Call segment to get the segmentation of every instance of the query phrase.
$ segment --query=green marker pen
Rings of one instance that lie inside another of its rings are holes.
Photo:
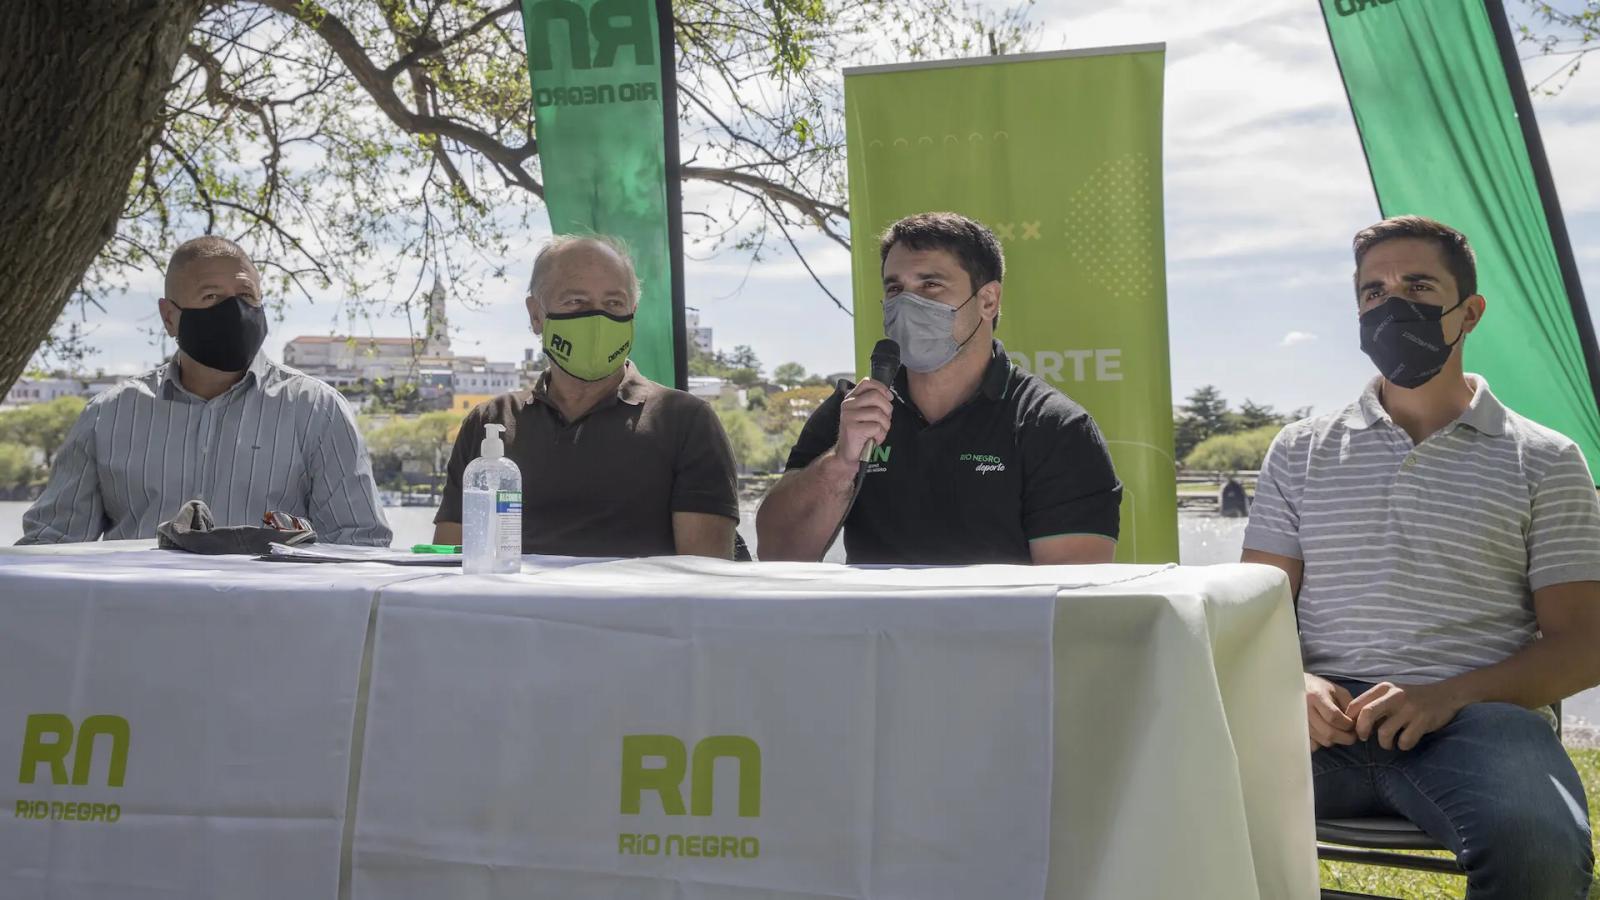
[[[416,553],[447,554],[458,554],[462,552],[461,545],[418,544],[411,547],[411,552]]]

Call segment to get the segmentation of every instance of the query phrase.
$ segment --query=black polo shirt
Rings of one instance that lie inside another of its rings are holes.
[[[890,433],[868,464],[860,495],[845,523],[844,540],[848,561],[855,563],[951,564],[1031,562],[1029,540],[1064,535],[1118,536],[1121,488],[1102,434],[1088,412],[1043,380],[1012,365],[999,340],[976,395],[939,422],[929,424],[912,402],[905,370],[896,378]],[[810,417],[789,457],[787,468],[801,469],[828,451],[837,441],[840,404],[848,390],[838,390]]]

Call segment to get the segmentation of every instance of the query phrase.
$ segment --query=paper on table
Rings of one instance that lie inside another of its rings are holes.
[[[462,554],[415,553],[405,550],[377,547],[331,544],[299,545],[293,546],[272,542],[269,553],[257,558],[268,561],[313,563],[372,562],[405,566],[434,566],[457,567],[462,564]]]

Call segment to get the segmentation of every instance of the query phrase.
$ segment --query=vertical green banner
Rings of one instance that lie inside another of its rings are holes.
[[[1322,9],[1350,100],[1383,216],[1419,214],[1451,224],[1467,235],[1478,256],[1479,292],[1489,300],[1486,321],[1465,342],[1466,369],[1485,375],[1498,397],[1515,410],[1574,439],[1582,447],[1591,469],[1600,472],[1600,410],[1597,405],[1594,337],[1512,41],[1499,0],[1322,0]]]
[[[677,384],[678,346],[673,281],[675,220],[669,214],[669,188],[663,99],[671,87],[663,84],[662,35],[652,0],[521,0],[542,177],[552,230],[558,234],[584,233],[607,234],[623,239],[631,249],[642,288],[631,358],[646,377],[669,386]]]
[[[999,337],[1014,362],[1045,379],[1091,411],[1106,436],[1125,490],[1118,561],[1154,563],[1178,559],[1162,197],[1162,123],[1164,46],[1154,45],[846,70],[845,82],[856,340],[859,371],[867,372],[870,349],[882,335],[881,272],[876,235],[905,214],[939,210],[955,211],[987,224],[1002,242],[1006,258]]]

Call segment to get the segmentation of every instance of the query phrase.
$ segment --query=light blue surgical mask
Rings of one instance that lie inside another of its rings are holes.
[[[960,305],[954,307],[907,292],[902,292],[886,299],[883,305],[885,334],[900,345],[902,365],[913,372],[926,373],[940,369],[952,361],[982,325],[981,318],[964,340],[957,341],[954,337],[954,328],[958,312],[975,298],[976,291]]]

